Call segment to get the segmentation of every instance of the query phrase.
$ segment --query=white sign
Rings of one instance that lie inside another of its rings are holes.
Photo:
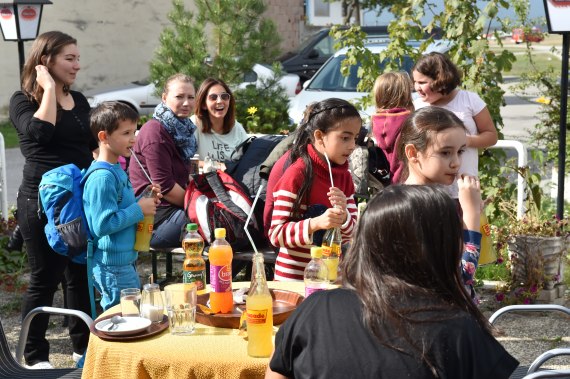
[[[34,40],[37,36],[41,9],[41,5],[18,5],[20,32],[20,39],[25,40]]]
[[[570,32],[570,1],[564,0],[543,0],[545,8],[545,13],[550,34],[551,33],[565,33]]]
[[[4,39],[7,40],[17,40],[17,34],[15,17],[14,12],[14,7],[11,5],[4,5],[0,7],[0,26],[2,30]]]

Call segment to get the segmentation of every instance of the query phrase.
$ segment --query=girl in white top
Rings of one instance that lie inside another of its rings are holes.
[[[461,77],[459,71],[446,55],[434,52],[423,56],[417,61],[413,69],[414,87],[420,97],[414,101],[415,110],[431,105],[447,109],[453,112],[463,123],[467,130],[467,143],[459,173],[478,176],[478,149],[492,146],[497,142],[498,134],[491,116],[483,100],[475,93],[457,88],[461,82]],[[457,183],[455,182],[450,189],[452,197],[457,198]]]
[[[223,162],[229,158],[236,147],[248,138],[248,136],[242,125],[235,120],[235,100],[230,89],[224,81],[212,78],[207,78],[202,84],[198,90],[196,103],[195,115],[190,118],[197,126],[196,134],[198,145],[198,153],[202,161],[208,156],[213,160],[219,162]]]

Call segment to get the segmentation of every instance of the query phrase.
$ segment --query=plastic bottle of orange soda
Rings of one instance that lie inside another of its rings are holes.
[[[214,313],[230,313],[233,308],[232,283],[232,261],[233,253],[230,244],[225,240],[226,232],[225,228],[215,228],[215,240],[210,247],[208,253],[210,264],[210,283],[211,287],[210,298],[210,307]]]

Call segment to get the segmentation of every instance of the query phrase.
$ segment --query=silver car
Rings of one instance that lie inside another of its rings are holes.
[[[127,104],[139,112],[140,115],[148,115],[153,113],[154,109],[161,101],[160,97],[155,96],[155,85],[146,81],[136,81],[116,89],[108,90],[103,92],[99,91],[87,91],[86,94],[88,102],[92,108],[105,101],[119,101]],[[236,88],[243,88],[253,85],[257,87],[262,87],[262,80],[273,77],[274,72],[271,66],[260,64],[255,64],[251,72],[244,75],[244,82],[240,83]],[[280,79],[278,83],[282,86],[288,97],[293,97],[301,91],[301,85],[299,76],[295,74],[289,74],[285,73]]]

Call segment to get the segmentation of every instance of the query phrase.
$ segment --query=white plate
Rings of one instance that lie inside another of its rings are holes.
[[[117,326],[112,330],[107,330],[110,328],[111,324],[110,318],[100,321],[95,324],[95,329],[106,334],[116,336],[124,336],[136,334],[142,331],[152,324],[149,319],[138,317],[122,317],[123,322],[117,324]]]

